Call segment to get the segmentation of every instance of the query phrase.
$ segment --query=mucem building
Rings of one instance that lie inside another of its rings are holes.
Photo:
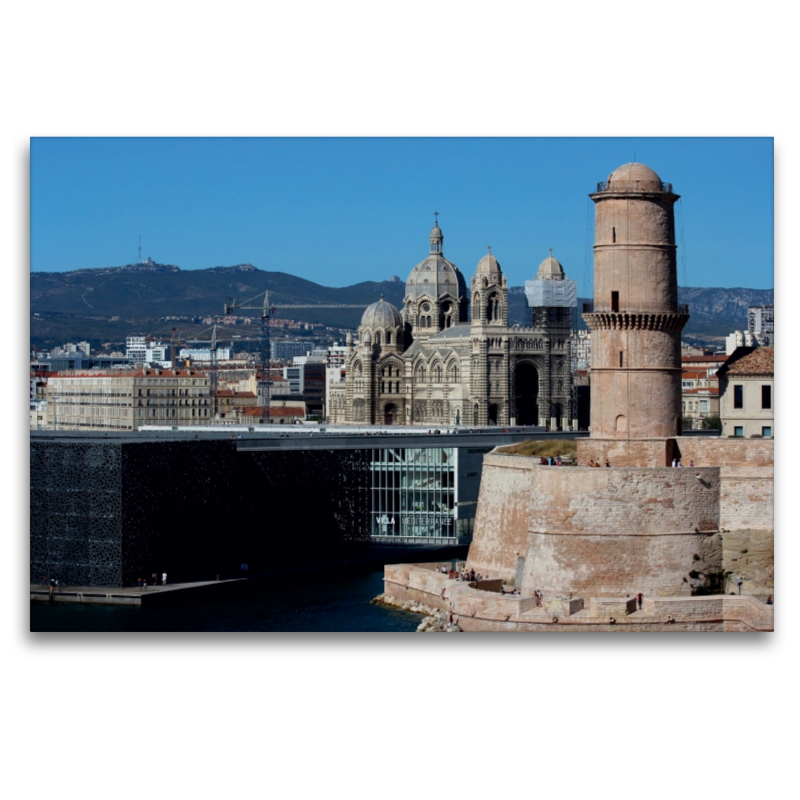
[[[472,533],[484,454],[496,446],[531,437],[529,430],[431,435],[418,432],[395,435],[294,434],[287,437],[244,431],[242,438],[231,438],[231,427],[221,431],[191,429],[112,434],[32,431],[30,439],[30,581],[35,584],[50,575],[71,586],[132,586],[138,578],[167,571],[172,582],[213,579],[215,575],[238,575],[244,562],[252,575],[335,562],[365,553],[371,544],[455,544],[468,542]]]
[[[390,447],[372,451],[371,466],[371,540],[383,543],[415,543],[444,544],[469,543],[473,530],[483,456],[491,447],[438,447],[434,448]]]

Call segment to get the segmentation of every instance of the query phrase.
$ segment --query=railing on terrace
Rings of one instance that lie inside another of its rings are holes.
[[[614,184],[613,191],[642,191],[646,192],[659,191],[667,193],[672,193],[672,183],[659,182],[660,189],[653,189],[654,181],[631,181],[625,182],[615,179]],[[609,191],[609,181],[602,181],[597,183],[597,192]]]

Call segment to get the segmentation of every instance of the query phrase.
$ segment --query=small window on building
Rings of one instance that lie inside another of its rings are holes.
[[[612,312],[619,312],[619,291],[612,291],[611,296],[611,308]]]
[[[734,385],[734,409],[743,409],[743,385]]]
[[[762,436],[766,438],[772,437],[772,427],[770,426],[763,426],[762,429]]]
[[[624,356],[623,351],[619,351],[619,365],[621,369],[624,365]]]
[[[762,385],[761,390],[761,401],[762,409],[772,409],[771,395],[771,391],[772,387],[769,385]]]
[[[735,426],[734,429],[734,436],[739,437],[744,437],[743,426]]]

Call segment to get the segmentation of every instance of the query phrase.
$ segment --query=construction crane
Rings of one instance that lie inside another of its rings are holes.
[[[208,344],[210,353],[209,377],[210,383],[210,390],[212,409],[212,419],[216,418],[218,410],[218,350],[217,325],[215,324],[212,330],[212,335],[210,341],[194,337],[185,340],[185,344]]]
[[[262,304],[252,304],[261,294],[241,303],[229,297],[224,305],[224,315],[228,315],[234,310],[261,309],[260,368],[263,379],[258,384],[259,405],[261,409],[261,419],[263,424],[265,418],[269,423],[269,399],[270,376],[269,372],[270,358],[270,339],[269,320],[271,313],[278,309],[362,309],[366,307],[362,304],[271,304],[269,298],[269,289],[263,293],[264,299]]]

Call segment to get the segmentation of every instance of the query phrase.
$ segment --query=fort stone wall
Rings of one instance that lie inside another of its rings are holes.
[[[476,568],[487,577],[501,577],[512,583],[516,570],[517,558],[524,556],[527,544],[530,512],[530,495],[533,482],[534,459],[493,452],[484,456],[473,540],[470,549],[470,563],[480,565]]]
[[[474,537],[468,565],[489,578],[499,577],[511,584],[523,558],[518,582],[523,596],[530,596],[536,588],[551,596],[623,596],[640,592],[648,596],[689,596],[694,589],[707,586],[708,575],[741,575],[745,592],[762,595],[773,592],[772,550],[774,471],[771,466],[742,466],[675,468],[582,468],[541,466],[536,458],[494,453],[485,458]],[[770,445],[754,442],[756,454],[744,457],[746,461],[769,461]],[[717,449],[732,458],[740,455],[748,443],[728,442]],[[741,568],[749,555],[748,569]]]

